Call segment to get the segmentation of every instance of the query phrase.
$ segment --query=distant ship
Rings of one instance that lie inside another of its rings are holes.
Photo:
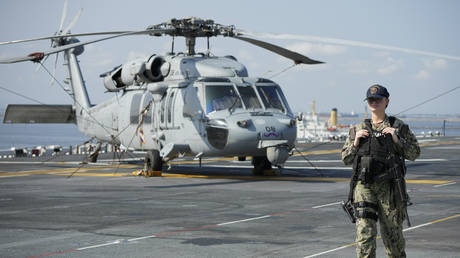
[[[335,108],[332,109],[331,114],[329,121],[320,121],[315,109],[315,101],[313,101],[311,105],[311,113],[301,114],[302,119],[297,119],[297,141],[302,143],[303,142],[317,142],[340,141],[345,141],[348,135],[349,126],[337,124],[337,109]]]

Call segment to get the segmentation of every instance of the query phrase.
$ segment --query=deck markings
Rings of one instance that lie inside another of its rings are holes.
[[[123,244],[127,242],[131,242],[154,238],[162,237],[174,234],[179,234],[179,233],[195,231],[200,231],[206,229],[230,225],[240,223],[248,222],[263,219],[279,216],[302,212],[309,210],[316,209],[329,206],[338,204],[340,202],[335,202],[337,203],[332,203],[313,207],[294,210],[282,212],[261,216],[249,218],[233,221],[225,222],[217,224],[206,225],[194,228],[187,228],[180,230],[155,234],[139,237],[128,239],[120,239],[104,243],[77,248],[61,251],[32,256],[34,258],[39,257],[50,256],[54,255],[67,253],[80,251],[97,248],[105,247],[115,245]]]
[[[456,184],[456,182],[449,182],[451,183],[446,183],[433,186],[434,187],[441,187],[451,185]]]
[[[337,205],[341,202],[332,203],[314,206],[313,207],[300,209],[282,212],[261,216],[238,220],[226,222],[221,223],[217,224],[206,225],[194,228],[188,228],[180,230],[156,234],[128,239],[121,239],[112,241],[105,243],[87,246],[78,248],[38,255],[32,257],[38,257],[49,256],[79,251],[116,245],[122,244],[128,242],[138,241],[148,239],[162,237],[174,234],[177,234],[185,232],[199,231],[207,229],[212,228],[253,221],[263,219],[279,216],[291,214],[335,205]],[[460,217],[460,213],[452,216],[443,218],[433,221],[412,227],[404,229],[403,231],[408,231],[427,226],[437,223],[449,220]],[[329,250],[319,253],[304,257],[306,258],[315,257],[325,254],[333,252],[350,247],[356,245],[356,243],[351,243],[346,245]]]
[[[408,228],[404,229],[403,232],[414,230],[418,228],[419,228],[435,224],[441,222],[453,219],[459,217],[460,217],[460,213],[455,215],[443,218],[426,223],[415,226]],[[311,258],[320,256],[326,254],[330,253],[347,248],[356,245],[356,242],[348,244],[347,244],[343,246],[332,249],[318,253],[311,255],[303,257],[305,258]],[[377,238],[381,238],[379,235]]]
[[[112,173],[114,172],[109,172],[105,173],[100,171],[116,168],[139,168],[135,165],[123,165],[119,166],[107,166],[83,168],[75,172],[76,168],[64,168],[44,170],[37,170],[0,173],[0,177],[11,177],[35,175],[50,174],[64,176],[85,176],[108,177],[127,177],[132,176],[132,173],[122,172]],[[350,178],[333,177],[320,177],[298,176],[242,176],[220,175],[183,174],[163,173],[161,177],[170,178],[190,178],[213,179],[247,180],[262,181],[267,181],[271,180],[280,181],[304,181],[327,182],[346,182],[350,180]],[[433,184],[438,185],[455,183],[450,180],[418,180],[406,179],[406,182],[412,184]],[[316,167],[320,170],[333,169],[352,169],[348,167]],[[239,167],[237,166],[219,166],[206,166],[209,167]],[[284,167],[287,169],[300,169],[295,167]],[[308,168],[313,170],[316,168]]]

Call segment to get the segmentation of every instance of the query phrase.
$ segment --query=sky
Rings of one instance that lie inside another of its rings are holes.
[[[460,1],[400,0],[378,1],[337,0],[309,1],[294,0],[288,1],[257,0],[251,1],[180,1],[174,0],[164,1],[148,0],[117,1],[69,0],[65,27],[82,8],[81,17],[71,31],[75,33],[120,30],[141,30],[150,25],[162,23],[172,18],[196,17],[211,19],[220,24],[231,25],[248,32],[255,38],[285,47],[314,59],[327,62],[319,65],[298,65],[279,73],[292,65],[292,61],[244,42],[229,38],[220,37],[211,39],[211,53],[217,56],[232,55],[247,67],[250,76],[271,78],[281,86],[293,111],[309,112],[312,101],[316,101],[316,111],[327,112],[336,107],[339,112],[364,113],[366,89],[376,83],[386,86],[390,94],[388,113],[395,114],[460,85],[460,37],[458,26],[460,22]],[[79,59],[92,104],[98,104],[114,95],[106,92],[99,75],[134,58],[154,54],[163,54],[170,50],[171,37],[130,36],[87,45]],[[64,1],[56,0],[2,0],[0,4],[0,41],[5,41],[53,35],[59,27]],[[27,62],[0,66],[0,87],[14,91],[47,104],[69,104],[71,100],[57,83],[50,85],[51,76],[43,69],[37,70],[37,64]],[[405,114],[460,114],[459,103],[460,93],[459,89],[412,110]],[[35,42],[0,46],[0,58],[15,57],[49,49],[49,40]],[[0,110],[5,108],[7,104],[33,104],[31,101],[10,93],[0,88]],[[58,81],[64,81],[66,74],[59,58],[56,75]],[[204,39],[197,39],[197,51],[205,51],[206,43]],[[184,39],[177,39],[175,51],[184,51]],[[52,72],[54,64],[54,55],[46,61],[45,66]],[[81,41],[95,38],[81,37]]]

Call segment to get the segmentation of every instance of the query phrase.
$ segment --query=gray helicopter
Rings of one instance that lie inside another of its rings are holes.
[[[33,53],[27,56],[0,60],[1,64],[27,61],[40,62],[47,56],[63,52],[64,64],[67,69],[70,87],[68,91],[74,101],[73,105],[9,105],[3,122],[14,123],[75,123],[83,134],[98,140],[98,147],[91,157],[94,163],[102,142],[123,146],[129,150],[146,151],[145,171],[161,171],[164,163],[183,156],[193,156],[201,161],[202,157],[237,157],[241,161],[251,156],[254,174],[259,175],[275,166],[282,167],[294,146],[296,135],[296,119],[279,85],[269,79],[249,77],[247,69],[232,56],[216,57],[206,53],[195,53],[196,38],[206,37],[209,47],[209,37],[222,36],[245,41],[293,60],[297,64],[318,64],[322,63],[287,49],[262,41],[246,37],[232,26],[218,25],[214,21],[195,18],[184,18],[150,26],[141,31],[119,31],[71,34],[69,29],[62,30],[62,22],[55,36],[6,42],[0,44],[5,44],[47,39],[51,39],[52,47],[49,51]],[[90,102],[77,57],[84,52],[84,46],[105,40],[131,35],[172,36],[172,51],[164,55],[154,55],[130,61],[102,74],[106,90],[117,95],[102,103],[94,105]],[[174,37],[185,37],[186,53],[174,53]],[[80,43],[77,36],[111,35]]]

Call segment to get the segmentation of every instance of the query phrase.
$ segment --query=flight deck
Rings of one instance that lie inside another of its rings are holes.
[[[351,168],[340,161],[340,149],[343,143],[297,144],[296,150],[282,169],[276,169],[277,175],[253,176],[251,161],[240,161],[230,158],[203,158],[201,166],[192,158],[177,159],[165,166],[161,177],[136,176],[132,173],[143,168],[142,156],[130,154],[123,155],[120,163],[112,154],[102,154],[97,163],[81,163],[85,156],[77,155],[53,157],[0,159],[0,257],[235,257],[356,257],[354,244],[355,230],[339,203],[347,198]],[[407,209],[413,226],[408,228],[405,221],[406,254],[410,257],[457,257],[460,252],[460,184],[460,137],[419,138],[422,151],[420,158],[414,162],[408,161],[407,187],[413,204]],[[378,239],[377,257],[385,257],[383,243]]]

